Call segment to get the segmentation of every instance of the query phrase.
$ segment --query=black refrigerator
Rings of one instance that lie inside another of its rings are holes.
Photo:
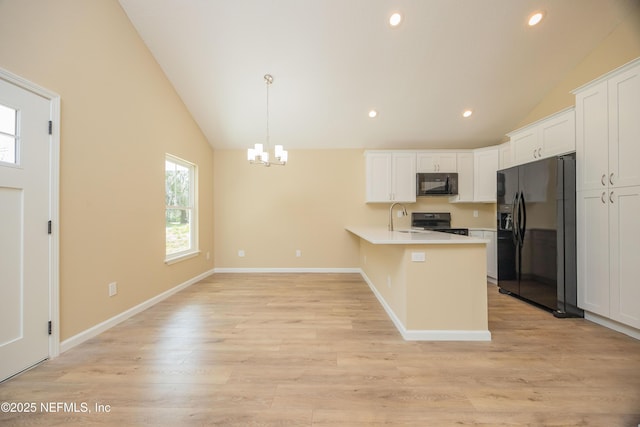
[[[512,295],[547,309],[559,317],[583,317],[583,311],[577,307],[576,234],[576,185],[575,154],[567,154],[497,171],[497,236],[498,284],[500,292]]]

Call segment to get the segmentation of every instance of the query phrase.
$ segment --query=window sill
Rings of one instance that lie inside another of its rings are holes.
[[[168,257],[164,261],[166,265],[170,265],[198,256],[200,253],[199,249],[194,251],[190,252],[172,256]]]

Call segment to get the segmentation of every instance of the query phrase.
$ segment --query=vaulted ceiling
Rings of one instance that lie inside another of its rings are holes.
[[[530,112],[556,84],[608,35],[639,0],[119,0],[123,8],[214,148],[246,148],[266,138],[266,86],[262,76],[268,73],[275,79],[269,90],[271,143],[284,144],[286,148],[471,148],[496,144]],[[541,23],[531,28],[526,22],[531,14],[539,9],[546,15]],[[402,12],[403,22],[393,29],[387,20],[393,11]],[[461,116],[464,109],[474,110],[468,120]],[[374,108],[379,114],[372,120],[367,113]]]

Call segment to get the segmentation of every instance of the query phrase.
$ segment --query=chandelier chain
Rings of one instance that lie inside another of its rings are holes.
[[[273,81],[273,77],[267,73],[264,77],[266,84],[266,117],[267,121],[266,128],[266,146],[268,150],[270,147],[270,128],[269,123],[270,119],[269,106],[269,87]]]

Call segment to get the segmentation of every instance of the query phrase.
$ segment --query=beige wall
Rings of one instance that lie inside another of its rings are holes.
[[[214,171],[215,203],[215,268],[358,268],[358,241],[343,229],[348,225],[387,225],[389,204],[365,204],[365,161],[363,149],[347,150],[291,150],[289,156],[290,162],[286,167],[274,166],[268,168],[248,164],[245,150],[216,150]],[[495,204],[449,204],[446,198],[420,198],[417,203],[406,205],[408,211],[452,212],[452,225],[460,227],[494,227]],[[410,227],[410,218],[400,218],[395,220],[398,227]],[[238,250],[245,250],[245,258],[238,257]],[[302,253],[301,257],[294,256],[298,248]],[[478,210],[478,217],[473,216],[473,210]]]
[[[174,90],[115,0],[2,0],[0,4],[0,67],[58,93],[61,97],[60,299],[61,317],[61,339],[66,339],[193,277],[213,268],[213,261],[202,256],[170,266],[164,265],[164,154],[168,152],[198,164],[200,187],[200,245],[203,251],[213,251],[213,152]],[[107,285],[113,280],[118,282],[118,296],[108,298]]]
[[[640,1],[624,20],[588,55],[551,91],[543,99],[520,123],[516,128],[521,127],[568,107],[575,105],[575,97],[570,93],[575,89],[606,73],[627,63],[640,56]]]

